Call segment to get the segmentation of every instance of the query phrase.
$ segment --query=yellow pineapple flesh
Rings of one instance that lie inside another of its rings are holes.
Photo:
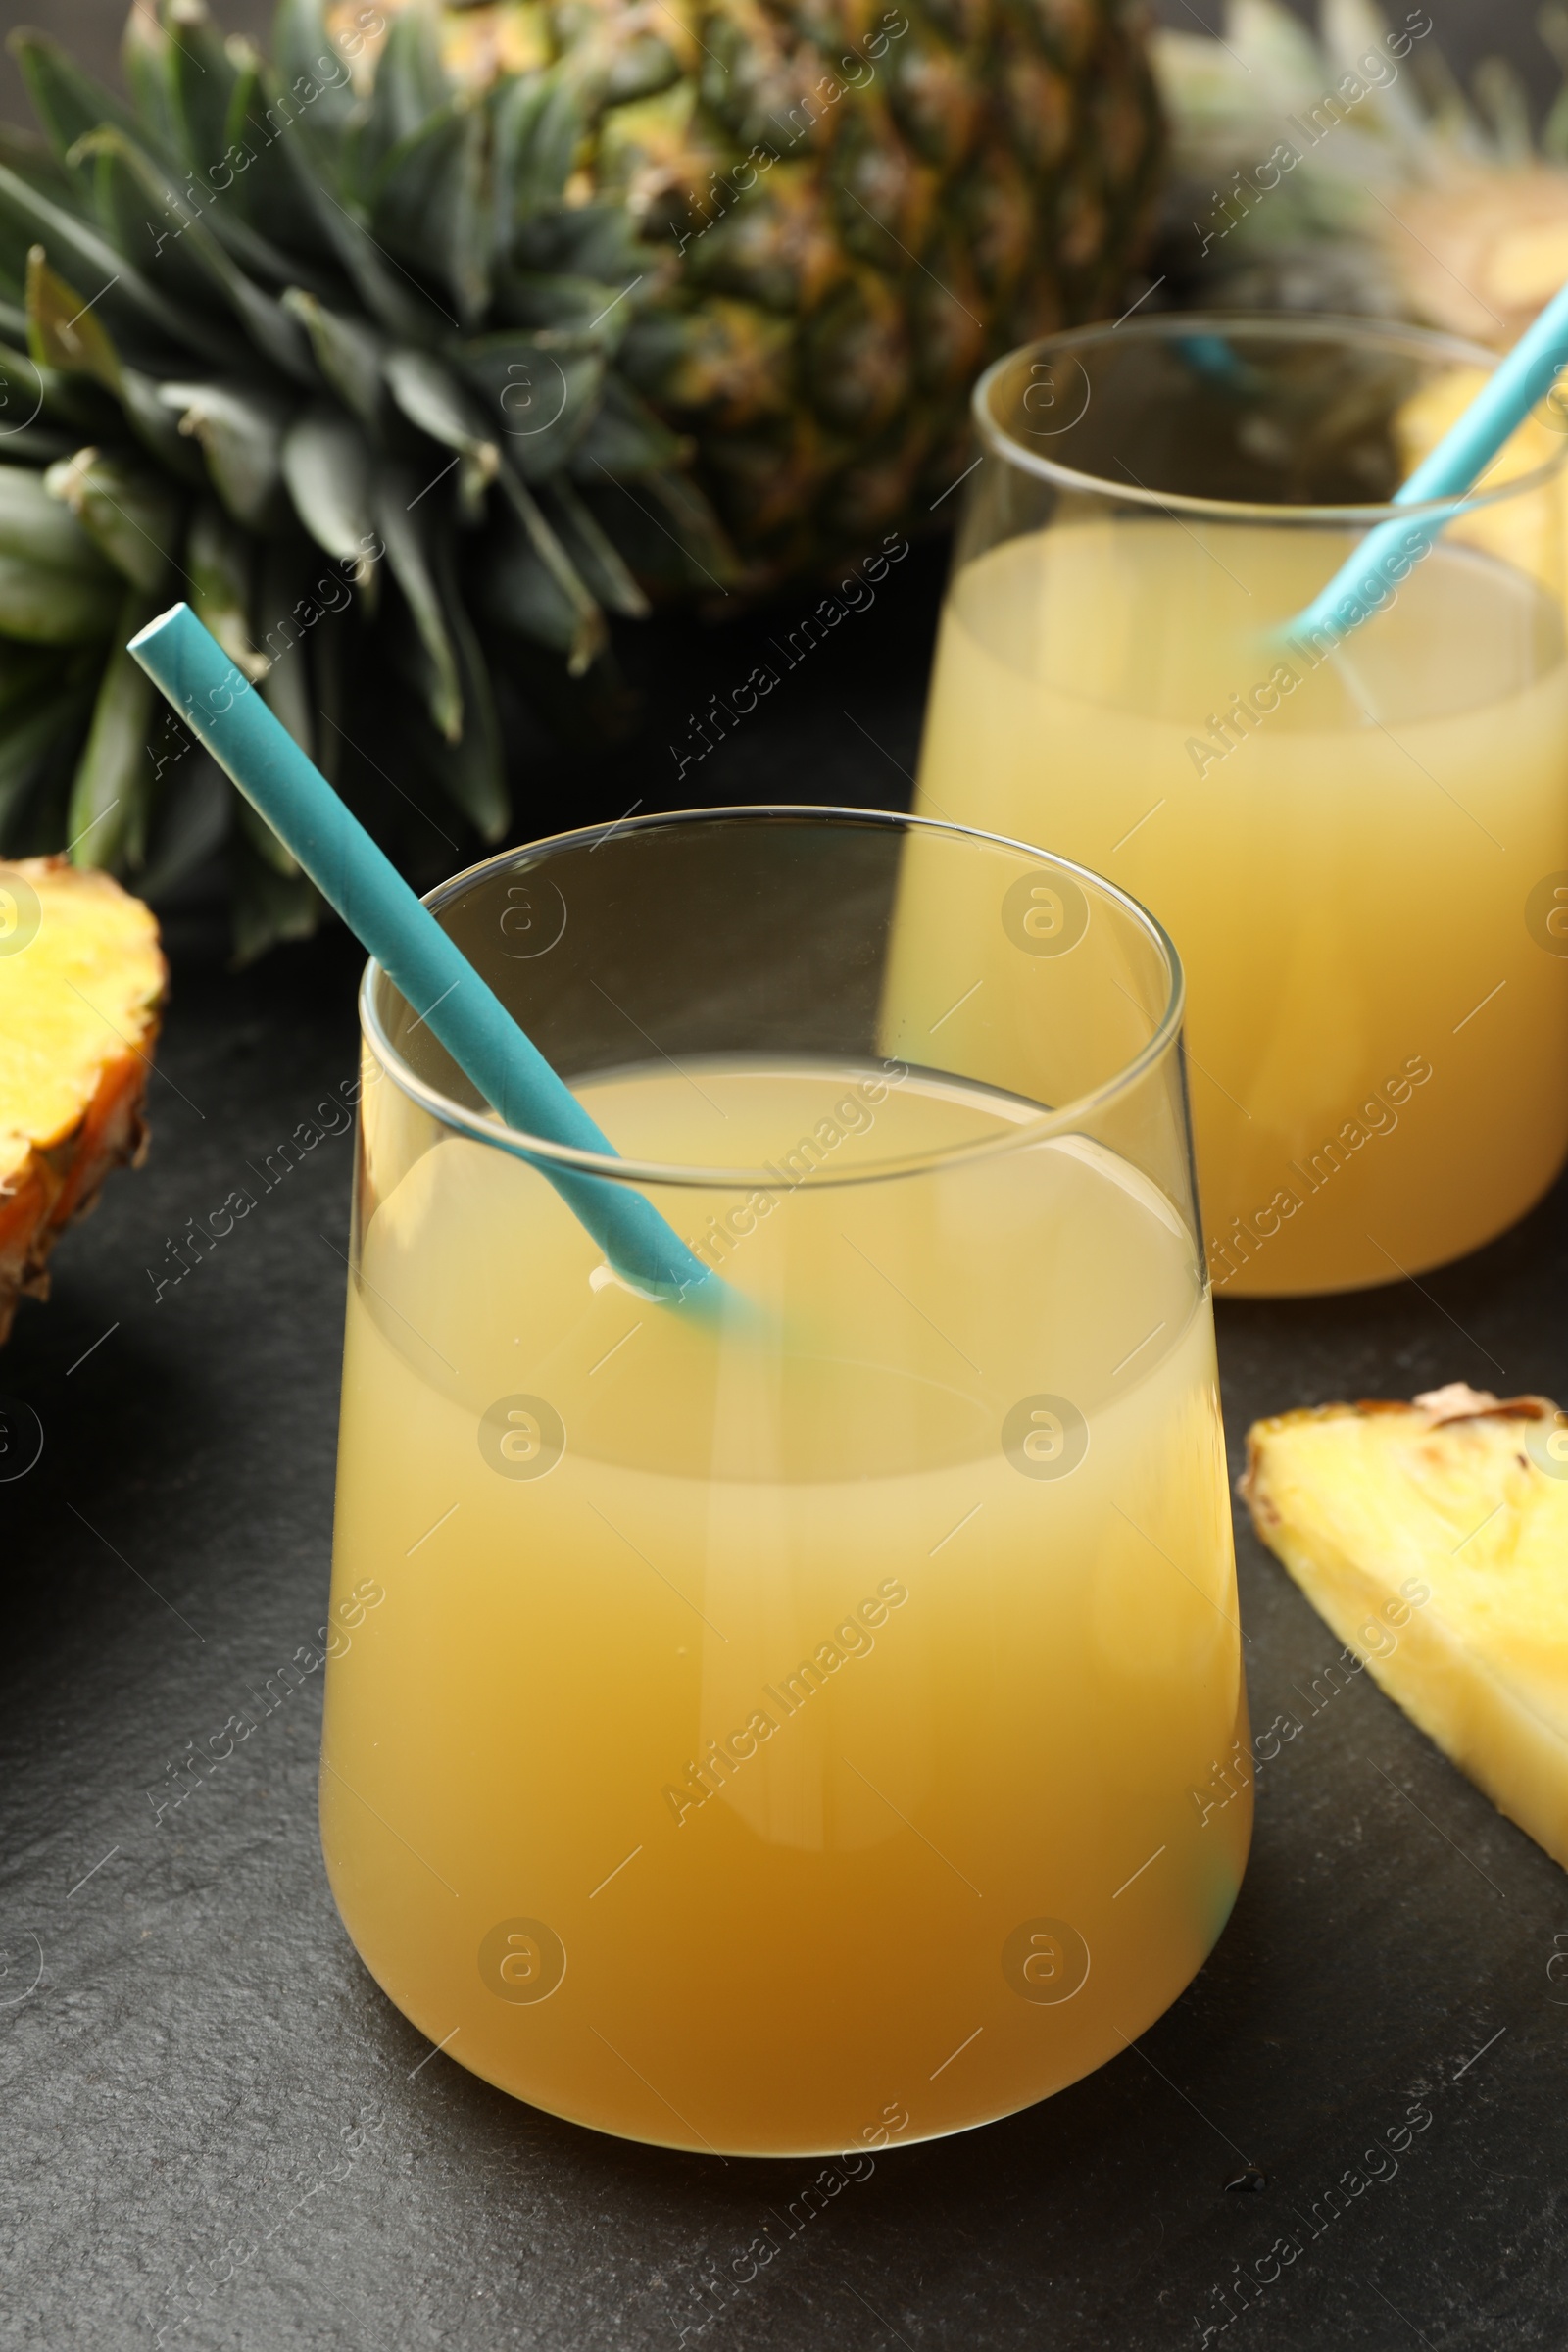
[[[1376,224],[1414,316],[1456,334],[1502,349],[1510,348],[1568,277],[1568,173],[1559,165],[1530,164],[1455,167],[1433,180],[1397,189],[1386,200],[1385,217]]]
[[[1364,1658],[1367,1671],[1462,1771],[1557,1861],[1568,1868],[1568,1418],[1549,1399],[1527,1396],[1505,1401],[1456,1384],[1406,1403],[1365,1402],[1293,1411],[1253,1425],[1243,1491],[1260,1535],[1342,1642]]]
[[[7,1338],[19,1296],[47,1296],[49,1254],[66,1225],[89,1211],[113,1166],[139,1162],[147,1147],[143,1102],[168,976],[152,912],[104,873],[74,868],[61,858],[0,862],[0,1342]]]

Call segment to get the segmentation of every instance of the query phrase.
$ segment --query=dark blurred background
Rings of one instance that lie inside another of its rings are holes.
[[[1539,100],[1547,99],[1557,86],[1557,69],[1534,28],[1538,11],[1534,0],[1424,0],[1446,56],[1465,81],[1478,61],[1489,53],[1506,56],[1519,70]],[[115,76],[118,43],[126,9],[111,0],[0,0],[0,25],[7,31],[21,24],[38,25],[69,45],[83,63],[102,76]],[[1157,0],[1154,16],[1175,28],[1212,30],[1223,25],[1223,6],[1212,0]],[[214,16],[227,28],[264,36],[272,15],[271,0],[209,0]],[[8,55],[0,63],[0,119],[26,122],[31,119],[20,75]],[[1316,8],[1297,0],[1297,13],[1311,22]],[[1385,13],[1397,18],[1403,11],[1391,6]]]

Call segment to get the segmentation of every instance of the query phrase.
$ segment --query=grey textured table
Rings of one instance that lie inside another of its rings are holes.
[[[1136,2048],[1056,2099],[985,2132],[882,2157],[785,2236],[815,2164],[717,2164],[598,2138],[507,2099],[427,2047],[362,1972],[328,1899],[314,1823],[319,1683],[277,1674],[323,1620],[351,1145],[329,1133],[212,1255],[154,1301],[185,1219],[213,1210],[354,1071],[356,957],[336,935],[234,976],[211,907],[171,917],[177,986],[154,1090],[154,1153],[62,1249],[54,1300],[22,1309],[0,1382],[41,1418],[42,1458],[0,1493],[6,1590],[0,1904],[0,2342],[29,2347],[328,2347],[755,2352],[1131,2352],[1221,2341],[1267,2349],[1561,2343],[1567,2008],[1568,1883],[1360,1677],[1327,1677],[1339,1646],[1244,1526],[1240,1568],[1254,1723],[1290,1709],[1305,1729],[1262,1774],[1255,1851],[1236,1915],[1198,1983]],[[1219,1325],[1233,1460],[1250,1418],[1292,1402],[1412,1390],[1446,1379],[1568,1394],[1568,1194],[1560,1192],[1510,1237],[1443,1276],[1339,1302],[1223,1307]],[[940,566],[918,552],[874,612],[847,624],[774,696],[768,726],[713,752],[697,796],[896,798],[906,788]],[[791,611],[710,636],[665,626],[636,656],[654,698],[646,736],[599,760],[544,760],[527,789],[540,823],[675,800],[666,746],[679,713],[747,667]],[[259,1729],[174,1807],[178,1756],[244,1708]],[[772,2213],[782,2253],[745,2284],[736,2259]],[[1287,2230],[1303,2249],[1285,2266],[1269,2249]]]

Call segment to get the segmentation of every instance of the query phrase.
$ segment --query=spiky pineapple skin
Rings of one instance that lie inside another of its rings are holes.
[[[483,0],[441,9],[447,67],[473,86],[529,65],[564,70],[586,92],[571,198],[623,203],[644,243],[647,280],[621,358],[631,380],[692,447],[696,470],[758,582],[832,560],[891,523],[921,514],[962,468],[969,384],[988,360],[1016,343],[1108,311],[1152,227],[1165,137],[1139,8],[1111,0],[701,0],[676,12],[658,0],[577,0],[550,11],[527,0]],[[339,22],[352,22],[357,0],[339,0]],[[387,0],[391,17],[422,0]]]

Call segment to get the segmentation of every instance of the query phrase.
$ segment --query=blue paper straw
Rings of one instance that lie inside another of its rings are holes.
[[[1499,451],[1568,366],[1568,289],[1565,285],[1493,373],[1481,393],[1396,494],[1394,503],[1399,505],[1464,498]],[[1287,637],[1321,632],[1338,637],[1354,628],[1389,599],[1392,590],[1429,550],[1443,527],[1465,508],[1462,503],[1419,519],[1392,519],[1375,527],[1310,605],[1281,632]]]
[[[505,1124],[542,1140],[613,1158],[615,1149],[186,604],[180,602],[142,630],[127,648],[401,992]],[[531,1157],[619,1272],[644,1289],[678,1298],[716,1281],[643,1195],[628,1183],[593,1176],[542,1158]]]

